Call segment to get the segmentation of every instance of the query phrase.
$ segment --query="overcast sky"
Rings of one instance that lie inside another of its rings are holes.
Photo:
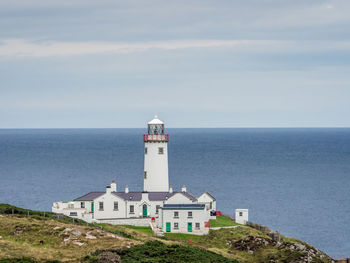
[[[157,1],[75,0],[0,0],[0,128],[142,127],[156,114],[170,127],[350,127],[350,0],[212,0]]]

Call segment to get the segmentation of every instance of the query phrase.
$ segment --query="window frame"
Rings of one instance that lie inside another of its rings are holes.
[[[99,201],[99,211],[104,211],[104,202]]]
[[[158,153],[159,155],[163,155],[164,153],[164,147],[158,147]]]
[[[135,209],[134,205],[129,205],[129,214],[135,214]],[[131,208],[132,208],[132,209],[131,210]]]

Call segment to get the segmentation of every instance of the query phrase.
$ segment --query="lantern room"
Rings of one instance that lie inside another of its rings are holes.
[[[164,134],[164,124],[161,120],[160,121],[156,115],[154,118],[154,119],[149,122],[148,123],[148,134],[151,135],[160,135]]]

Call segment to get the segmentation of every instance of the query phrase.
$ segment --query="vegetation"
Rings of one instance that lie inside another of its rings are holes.
[[[144,244],[135,246],[131,248],[124,249],[119,251],[113,251],[121,257],[123,263],[127,263],[150,262],[154,263],[163,262],[175,262],[180,263],[184,262],[203,263],[209,263],[213,262],[218,263],[238,262],[235,260],[231,260],[212,252],[199,248],[191,246],[177,245],[167,245],[159,241],[149,241]],[[96,255],[86,258],[90,262],[96,262],[98,256],[102,251]]]
[[[229,217],[228,216],[220,215],[215,217],[217,218],[215,219],[211,219],[210,222],[210,227],[223,227],[234,226],[238,226],[239,224],[237,223]]]
[[[122,226],[103,224],[92,224],[66,217],[57,218],[56,214],[45,212],[27,210],[4,204],[0,204],[0,263],[24,263],[47,262],[53,263],[70,262],[102,263],[100,256],[106,250],[109,254],[120,256],[123,262],[257,262],[296,262],[309,253],[310,248],[317,254],[311,262],[330,262],[330,258],[323,254],[318,252],[306,243],[295,239],[281,236],[280,247],[267,235],[266,228],[257,225],[247,226],[237,224],[227,217],[219,215],[216,220],[212,222],[212,226],[237,226],[233,228],[224,228],[217,230],[211,229],[208,235],[203,236],[184,234],[166,233],[162,238],[154,236],[149,227]],[[296,245],[305,247],[308,251],[295,249]]]
[[[137,231],[151,236],[154,236],[154,234],[151,228],[152,227],[139,226],[123,225],[123,227]]]

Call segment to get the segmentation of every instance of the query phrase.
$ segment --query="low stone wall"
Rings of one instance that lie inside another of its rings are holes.
[[[96,219],[95,221],[99,223],[106,223],[114,225],[124,225],[143,226],[149,226],[151,220],[152,219],[147,217],[145,218],[127,218],[109,219]]]

